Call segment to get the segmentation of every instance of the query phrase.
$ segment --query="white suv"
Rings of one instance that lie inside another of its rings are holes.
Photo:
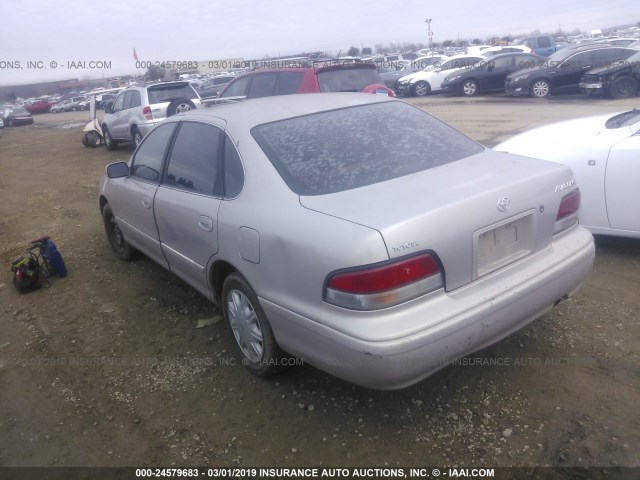
[[[200,104],[200,97],[193,87],[186,81],[158,83],[142,87],[130,87],[120,93],[113,102],[104,106],[105,114],[102,120],[102,130],[107,150],[115,150],[120,142],[134,142],[136,147],[151,129],[167,117],[197,108]]]

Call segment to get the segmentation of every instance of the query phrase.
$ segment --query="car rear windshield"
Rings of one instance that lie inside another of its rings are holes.
[[[199,97],[189,83],[178,83],[180,84],[163,85],[148,87],[148,96],[150,105],[164,102],[169,102],[179,98],[195,99]]]
[[[287,119],[257,126],[250,130],[253,136],[291,190],[300,195],[320,195],[343,191],[381,182],[440,166],[479,153],[483,147],[420,109],[398,101],[363,105]]]
[[[367,85],[384,83],[375,68],[341,68],[339,69],[330,69],[322,70],[317,73],[317,77],[321,92],[361,92]]]

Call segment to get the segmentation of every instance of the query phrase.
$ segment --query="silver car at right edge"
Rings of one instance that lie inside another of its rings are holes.
[[[398,389],[413,385],[456,359],[494,343],[528,324],[578,289],[593,268],[594,252],[593,236],[578,224],[580,193],[570,169],[564,165],[489,150],[416,107],[386,96],[351,93],[331,93],[271,97],[196,110],[169,118],[147,135],[128,163],[110,164],[100,183],[100,205],[108,238],[116,255],[127,261],[139,250],[186,281],[221,308],[247,368],[256,375],[277,373],[290,355],[349,382],[374,389]]]

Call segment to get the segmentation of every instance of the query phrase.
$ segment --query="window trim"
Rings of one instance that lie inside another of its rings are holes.
[[[176,122],[166,122],[156,128],[159,128],[166,125],[173,125],[173,131],[164,152],[161,164],[159,180],[155,181],[135,175],[133,170],[135,159],[140,149],[145,142],[156,129],[155,129],[144,137],[140,145],[136,149],[129,162],[130,178],[150,184],[160,186],[163,178],[168,153],[172,150],[174,141],[178,126],[174,126]]]
[[[213,127],[218,130],[218,136],[224,136],[225,130],[221,127],[213,123],[196,120],[181,120],[177,122],[172,122],[178,124],[175,130],[173,137],[170,142],[170,145],[163,159],[163,167],[161,173],[160,181],[158,185],[162,187],[183,192],[190,194],[204,196],[211,198],[224,199],[225,184],[224,179],[224,157],[218,166],[218,175],[222,175],[222,195],[218,195],[214,193],[207,193],[199,192],[179,187],[178,185],[166,183],[166,178],[171,157],[175,143],[179,133],[182,128],[183,124],[187,123],[200,124]],[[218,159],[224,151],[224,141],[218,143],[216,155]]]

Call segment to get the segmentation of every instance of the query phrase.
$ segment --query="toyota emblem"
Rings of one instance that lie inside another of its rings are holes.
[[[504,212],[508,211],[511,207],[511,203],[510,199],[506,197],[503,197],[499,199],[497,203],[497,207],[499,211]]]

